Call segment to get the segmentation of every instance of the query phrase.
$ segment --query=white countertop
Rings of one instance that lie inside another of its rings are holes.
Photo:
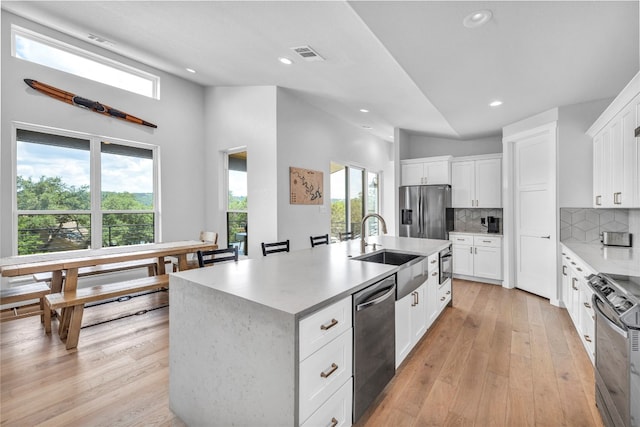
[[[462,234],[471,235],[485,235],[492,236],[503,237],[503,233],[488,233],[486,230],[482,231],[464,231],[457,230],[453,231],[450,231],[449,234],[452,235]]]
[[[590,244],[582,243],[560,242],[579,257],[594,270],[600,273],[607,273],[631,276],[640,276],[640,250],[632,248],[605,246],[601,244]]]
[[[398,270],[397,266],[355,260],[349,259],[360,255],[360,240],[352,240],[285,253],[280,253],[258,258],[218,264],[210,267],[171,274],[195,284],[204,286],[260,304],[286,313],[301,317],[355,292],[392,274]],[[395,250],[427,256],[439,251],[450,245],[450,241],[400,237],[378,236],[367,238],[367,242],[381,244],[376,252],[384,249]],[[367,246],[367,253],[372,252],[372,246]]]

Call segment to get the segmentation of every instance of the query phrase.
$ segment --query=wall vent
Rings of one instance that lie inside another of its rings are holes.
[[[324,58],[321,56],[313,49],[309,46],[302,46],[298,47],[292,47],[291,50],[292,50],[306,61],[312,62],[315,61],[324,61]]]

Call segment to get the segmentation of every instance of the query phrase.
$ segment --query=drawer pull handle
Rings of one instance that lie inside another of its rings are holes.
[[[320,375],[323,378],[327,378],[331,375],[338,369],[338,365],[334,363],[332,363],[331,366],[328,371],[324,372],[321,372]]]
[[[434,276],[438,275],[438,272],[434,272],[433,271],[432,276]]]
[[[330,427],[335,427],[337,426],[339,422],[338,421],[334,416],[331,420],[331,422]]]
[[[446,299],[446,297],[443,297],[439,300],[441,301],[445,301]]]
[[[591,307],[591,306],[588,302],[584,302],[584,305],[585,307],[590,309]]]
[[[433,260],[432,259],[431,264],[435,264],[437,261],[438,260]]]
[[[577,271],[582,272],[582,269],[578,267],[577,268],[576,267]]]
[[[451,291],[447,291],[446,294],[446,295],[450,295],[451,293]]]
[[[589,342],[593,342],[592,341],[589,335],[584,335],[585,341]]]
[[[456,240],[460,241],[464,241],[466,239],[462,238],[457,238]]]
[[[492,243],[492,241],[490,240],[483,240],[484,243]]]
[[[328,325],[321,325],[320,329],[323,330],[327,330],[337,325],[338,323],[338,319],[337,321],[334,317]]]

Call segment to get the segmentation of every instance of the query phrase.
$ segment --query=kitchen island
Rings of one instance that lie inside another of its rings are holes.
[[[324,403],[327,391],[319,388],[304,391],[305,399],[301,398],[300,388],[308,388],[301,365],[314,358],[306,355],[321,346],[328,347],[322,336],[310,344],[302,334],[305,320],[322,310],[334,310],[331,316],[345,321],[335,328],[330,324],[324,328],[342,334],[331,342],[351,341],[351,295],[395,273],[400,267],[350,259],[360,255],[360,241],[349,241],[255,259],[216,265],[210,268],[192,270],[172,275],[170,285],[170,407],[187,425],[300,425],[316,408],[307,408],[314,402]],[[379,250],[394,250],[426,256],[436,254],[449,245],[449,241],[380,236],[368,238],[369,243],[377,242]],[[328,383],[351,377],[351,353],[344,349],[340,355],[344,360],[337,369],[324,373]],[[347,390],[350,383],[346,382],[339,388]],[[349,424],[351,407],[342,409],[349,412]]]

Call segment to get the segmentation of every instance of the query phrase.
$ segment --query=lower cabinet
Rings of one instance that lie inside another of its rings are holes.
[[[486,279],[497,281],[502,280],[502,238],[499,236],[451,233],[450,240],[452,242],[453,260],[453,274],[460,276],[468,276],[473,278]]]
[[[585,263],[565,246],[561,244],[562,256],[562,301],[568,312],[587,352],[593,364],[595,357],[595,314],[592,304],[593,291],[589,288],[587,277],[595,272]]]
[[[396,301],[395,316],[396,342],[396,367],[399,366],[427,330],[427,300],[425,296],[426,285],[424,284],[417,289],[400,300]]]
[[[352,321],[352,300],[350,296],[325,308],[300,321],[299,331],[299,349],[300,353],[299,374],[299,415],[300,425],[351,425],[352,419],[353,336]]]

